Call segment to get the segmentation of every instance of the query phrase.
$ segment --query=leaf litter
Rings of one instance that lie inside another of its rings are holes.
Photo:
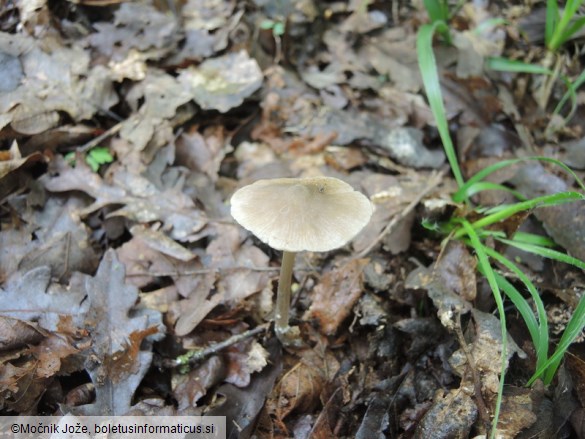
[[[448,200],[454,186],[441,170],[446,162],[424,94],[416,56],[416,28],[428,19],[422,9],[354,2],[327,4],[322,12],[310,1],[254,3],[188,0],[185,4],[144,2],[92,5],[19,4],[0,16],[0,402],[2,412],[50,414],[63,407],[76,414],[214,414],[228,417],[229,437],[462,437],[485,434],[500,379],[501,334],[485,284],[475,270],[476,258],[464,246],[450,242],[445,245],[420,225],[423,219],[445,219],[456,206]],[[458,9],[452,47],[436,46],[445,101],[463,169],[470,174],[499,158],[534,153],[565,156],[568,164],[582,171],[579,137],[582,116],[578,110],[572,125],[550,138],[544,98],[559,99],[559,91],[545,82],[488,74],[482,65],[485,58],[514,52],[519,35],[496,26],[476,28],[497,17],[518,18],[505,6],[486,8],[474,3]],[[270,320],[280,256],[232,222],[227,201],[237,188],[261,178],[322,175],[340,177],[368,195],[377,208],[372,221],[351,245],[325,255],[303,254],[293,274],[293,318],[300,327],[304,346],[283,351],[263,325]],[[581,402],[558,394],[509,385],[504,395],[499,430],[506,438],[541,430],[540,418],[554,421],[554,403],[575,414],[554,426],[578,431]],[[585,285],[581,272],[525,258],[521,266],[542,290],[551,316],[575,306],[575,291]],[[581,203],[536,210],[523,226],[548,234],[572,255],[583,255]],[[567,189],[572,183],[543,167],[528,165],[496,178],[530,197]],[[533,364],[527,334],[510,327],[506,382],[521,382]],[[580,362],[571,360],[558,378],[581,397]],[[114,160],[90,169],[84,157],[94,147],[103,148]],[[481,198],[482,204],[503,202],[502,194]],[[265,23],[284,25],[283,34]],[[578,60],[565,63],[576,71]],[[73,152],[74,164],[63,158]]]

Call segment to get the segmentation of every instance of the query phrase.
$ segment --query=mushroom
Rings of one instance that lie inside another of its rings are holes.
[[[294,344],[298,334],[298,328],[290,328],[288,323],[291,291],[292,274],[296,253],[302,251],[327,251],[339,248],[355,237],[369,221],[373,211],[372,205],[368,198],[348,184],[336,178],[328,177],[313,177],[309,178],[284,178],[259,180],[236,191],[231,199],[231,214],[236,221],[272,248],[283,251],[282,263],[277,294],[275,322],[275,333],[284,345]]]

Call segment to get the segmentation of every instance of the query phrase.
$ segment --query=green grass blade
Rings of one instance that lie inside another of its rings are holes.
[[[554,241],[547,237],[530,233],[518,231],[514,234],[513,241],[520,242],[537,245],[545,247],[554,247],[557,245]]]
[[[525,274],[513,263],[508,259],[496,251],[486,246],[484,250],[490,257],[501,264],[515,274],[521,282],[525,285],[535,305],[539,322],[537,322],[532,310],[526,301],[515,288],[511,291],[506,284],[507,280],[503,278],[504,282],[500,285],[506,294],[512,301],[522,316],[528,328],[536,350],[537,358],[537,368],[541,366],[547,360],[549,338],[547,317],[543,302],[535,286]],[[519,298],[516,293],[521,296]]]
[[[560,18],[557,0],[547,0],[546,14],[545,29],[545,43],[548,48],[551,41],[558,22]]]
[[[585,25],[585,17],[580,17],[576,19],[575,19],[566,30],[563,36],[564,40],[564,42],[568,41],[571,37]]]
[[[585,69],[571,84],[571,85],[565,93],[555,108],[553,112],[555,115],[559,114],[568,99],[571,99],[571,109],[569,113],[566,118],[566,120],[570,120],[574,114],[576,110],[577,106],[576,93],[577,91],[585,81]]]
[[[419,66],[428,101],[434,116],[444,149],[456,181],[459,187],[464,184],[463,178],[449,131],[445,108],[443,102],[436,62],[433,49],[433,36],[436,31],[443,31],[449,28],[444,21],[438,21],[431,24],[424,25],[420,27],[417,35],[417,51]]]
[[[540,335],[538,322],[530,306],[518,290],[506,279],[497,273],[495,273],[496,280],[500,289],[505,292],[506,296],[511,300],[517,310],[521,315],[528,329],[537,353],[537,366],[539,366],[545,362],[547,358],[538,351],[543,348],[540,344]]]
[[[562,358],[571,344],[582,331],[585,324],[585,293],[581,298],[578,305],[573,314],[565,330],[553,355],[539,368],[535,372],[526,385],[529,386],[533,384],[535,380],[546,372],[544,380],[545,384],[550,384],[558,367]]]
[[[562,15],[557,22],[552,35],[546,46],[552,51],[556,51],[561,45],[565,43],[570,36],[567,35],[567,29],[583,0],[569,0],[566,4]],[[547,2],[547,9],[548,7],[550,2]],[[557,15],[558,13],[558,5],[557,7]]]
[[[576,173],[566,165],[558,160],[552,158],[540,156],[531,157],[505,160],[495,163],[481,170],[475,174],[464,183],[452,197],[455,202],[462,202],[465,198],[465,194],[469,189],[469,187],[484,179],[491,174],[506,167],[528,161],[539,161],[553,164],[562,168],[567,173],[573,177],[582,190],[585,191],[585,185]],[[585,74],[583,79],[585,82]]]
[[[478,236],[472,226],[467,220],[463,220],[462,225],[468,236],[471,244],[476,253],[478,260],[478,269],[484,274],[493,293],[497,307],[500,321],[502,338],[501,371],[500,381],[496,401],[493,420],[490,437],[492,439],[496,437],[497,427],[501,407],[507,361],[507,334],[504,305],[501,294],[494,271],[489,263],[489,259],[484,250],[485,249]]]
[[[554,377],[562,358],[570,345],[582,332],[585,325],[585,294],[580,300],[578,305],[564,331],[558,346],[555,355],[558,351],[561,355],[552,361],[546,371],[544,380],[546,384],[550,383]]]
[[[579,268],[585,270],[585,262],[564,253],[549,248],[536,245],[503,238],[496,238],[501,242],[527,252],[539,255],[546,258],[555,260],[578,267]]]
[[[527,199],[521,193],[513,189],[508,187],[501,184],[485,181],[481,181],[468,185],[464,185],[466,190],[464,192],[458,191],[459,197],[461,197],[460,201],[455,200],[453,201],[461,202],[465,199],[470,197],[480,192],[488,190],[499,190],[504,191],[510,193],[518,199],[523,200]]]
[[[437,0],[424,0],[423,3],[426,10],[432,22],[441,21],[447,21],[449,17],[448,16],[448,6],[445,1]]]
[[[575,192],[561,192],[555,194],[547,195],[509,205],[498,206],[489,210],[486,216],[472,223],[473,229],[479,229],[504,220],[519,212],[530,210],[539,207],[553,205],[557,205],[568,202],[585,199],[582,194]],[[460,238],[465,235],[464,229],[460,229],[454,234],[454,238]]]
[[[553,71],[539,65],[527,63],[521,61],[498,57],[491,57],[486,60],[486,65],[489,69],[499,71],[518,73],[540,74],[553,75]]]

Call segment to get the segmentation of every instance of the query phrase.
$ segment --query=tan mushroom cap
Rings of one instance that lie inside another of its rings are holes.
[[[293,252],[304,251],[327,251],[341,247],[357,235],[369,221],[373,211],[372,205],[368,198],[355,190],[348,184],[336,178],[328,177],[314,177],[312,178],[285,178],[262,180],[257,181],[236,191],[231,199],[231,214],[235,220],[265,243],[275,249]]]

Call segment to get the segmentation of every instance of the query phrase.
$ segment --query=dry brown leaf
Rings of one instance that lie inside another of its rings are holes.
[[[115,167],[111,174],[111,178],[115,184],[110,185],[98,174],[94,172],[86,165],[84,160],[79,157],[75,167],[71,167],[61,158],[56,158],[53,164],[53,171],[58,175],[42,177],[43,182],[48,191],[61,192],[75,190],[80,190],[95,198],[95,203],[77,212],[82,217],[102,207],[114,204],[121,204],[125,206],[110,213],[108,217],[122,216],[137,222],[145,222],[162,221],[170,236],[174,239],[182,241],[187,240],[195,233],[203,228],[207,221],[204,214],[196,206],[193,200],[178,188],[160,190],[152,183],[142,176],[134,174],[122,167]]]
[[[308,413],[312,411],[320,401],[326,384],[332,381],[340,366],[332,353],[328,351],[319,352],[309,349],[299,353],[301,360],[286,373],[275,388],[271,399],[267,404],[275,414],[281,424],[286,417],[294,412]]]
[[[315,287],[311,306],[304,317],[306,319],[316,319],[323,333],[329,335],[333,335],[337,330],[339,326],[350,314],[355,304],[363,293],[363,278],[362,274],[364,267],[368,264],[368,259],[357,259],[348,262],[323,275],[319,284]]]
[[[196,131],[184,133],[177,139],[176,146],[176,164],[186,167],[194,171],[206,173],[212,182],[217,181],[219,169],[224,158],[227,153],[231,152],[231,147],[226,144],[224,129],[221,127],[206,130],[203,135]]]
[[[195,407],[198,400],[206,395],[207,391],[224,380],[226,375],[226,365],[224,360],[219,356],[213,356],[208,359],[185,375],[175,375],[172,380],[173,394],[177,401],[179,410],[183,410],[189,407]]]
[[[246,387],[250,382],[252,373],[259,372],[268,365],[268,352],[257,342],[253,340],[245,351],[241,352],[233,348],[227,353],[228,363],[228,373],[225,380],[229,383],[233,384],[239,387]]]
[[[0,351],[17,349],[27,345],[33,345],[39,342],[43,339],[43,334],[31,324],[20,320],[3,316],[0,316]]]
[[[488,399],[492,396],[498,394],[499,382],[499,378],[501,370],[502,340],[501,328],[499,320],[494,316],[472,308],[473,317],[475,321],[476,331],[475,339],[471,345],[470,350],[476,368],[481,374],[481,381],[484,398]],[[449,359],[449,363],[458,375],[463,376],[468,365],[464,351],[460,349],[453,354]],[[525,358],[527,356],[517,345],[508,333],[506,367],[506,369],[512,356],[516,354],[521,358]]]
[[[500,415],[497,427],[497,435],[506,438],[515,438],[523,430],[529,427],[536,422],[537,418],[531,395],[534,391],[533,389],[521,388],[511,386],[507,386],[503,396],[500,411]]]
[[[87,315],[86,324],[93,338],[91,352],[86,361],[87,369],[96,389],[96,401],[93,405],[82,406],[77,408],[79,414],[90,415],[116,414],[121,416],[130,410],[133,394],[150,365],[152,354],[149,344],[162,337],[164,329],[160,314],[156,311],[134,308],[138,295],[137,288],[124,284],[124,268],[118,261],[113,250],[108,250],[104,256],[95,277],[86,279],[85,284],[91,306]],[[128,315],[133,308],[132,316]]]
[[[43,156],[39,153],[34,153],[28,157],[22,158],[18,145],[15,140],[12,144],[9,151],[2,151],[4,154],[0,158],[0,179],[4,178],[8,174],[20,168],[25,164],[29,165],[43,160]]]
[[[579,201],[558,205],[535,209],[534,214],[538,220],[542,221],[546,230],[555,241],[566,249],[569,254],[585,261],[585,202]],[[522,166],[511,181],[519,191],[529,198],[570,190],[567,184],[560,178],[548,172],[538,163]]]
[[[174,48],[172,43],[177,40],[177,23],[170,14],[165,14],[159,11],[152,5],[140,3],[127,3],[123,2],[116,11],[113,22],[101,22],[93,23],[93,27],[98,31],[90,34],[87,39],[90,45],[111,59],[117,61],[123,60],[132,48],[137,49],[143,53],[148,53],[150,49],[159,49],[150,51],[150,58],[160,59],[164,54]]]
[[[39,377],[35,373],[38,361],[32,360],[26,362],[23,366],[19,367],[14,366],[10,363],[0,364],[0,407],[19,413],[31,413],[35,411],[38,403],[42,394],[46,392],[47,386],[50,379]]]
[[[438,397],[417,425],[415,436],[420,438],[433,437],[468,437],[470,431],[478,416],[478,410],[472,398],[461,389],[454,389],[444,395]]]
[[[0,94],[0,114],[4,115],[0,121],[0,128],[10,122],[15,130],[28,135],[40,133],[54,126],[59,120],[59,111],[67,112],[71,118],[78,121],[92,118],[97,109],[108,109],[119,101],[114,91],[106,68],[98,65],[91,67],[89,54],[78,45],[62,46],[57,39],[47,38],[36,40],[28,36],[0,33],[0,51],[20,60],[25,78],[19,81],[19,86]]]
[[[35,371],[36,376],[43,378],[49,378],[59,373],[62,368],[62,362],[68,357],[80,352],[76,347],[72,346],[71,342],[64,336],[56,334],[52,334],[30,350],[39,362]]]
[[[447,288],[462,297],[464,300],[471,301],[475,300],[476,294],[476,269],[477,261],[470,253],[467,248],[462,242],[450,240],[444,250],[442,256],[435,264],[433,270],[433,276]]]

